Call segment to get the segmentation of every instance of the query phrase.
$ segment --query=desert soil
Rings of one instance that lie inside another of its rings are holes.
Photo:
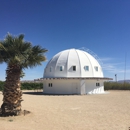
[[[27,91],[23,95],[22,109],[31,111],[31,113],[27,115],[23,116],[25,115],[14,117],[0,117],[0,130],[129,130],[130,124],[130,91],[108,91],[109,93],[108,94],[94,95],[42,95],[36,92],[31,91],[33,92],[27,93]],[[2,94],[0,91],[0,104],[2,104]]]

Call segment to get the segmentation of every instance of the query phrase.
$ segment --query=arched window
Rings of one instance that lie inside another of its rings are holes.
[[[95,66],[95,71],[98,71],[98,66]]]
[[[85,71],[89,71],[89,66],[84,66]]]
[[[64,70],[64,66],[60,66],[60,71],[63,71]]]

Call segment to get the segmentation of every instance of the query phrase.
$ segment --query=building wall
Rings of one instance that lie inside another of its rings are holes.
[[[86,80],[85,85],[86,94],[93,94],[100,93],[104,93],[104,81],[102,80],[96,81],[98,80]],[[99,82],[99,86],[96,86],[96,84],[98,84]]]
[[[45,80],[43,84],[44,88],[43,91],[44,93],[53,94],[80,94],[80,86],[79,88],[80,84],[79,86],[80,81],[78,80],[72,80],[68,79],[70,80],[62,79],[57,79],[53,80]],[[48,85],[50,84],[52,83],[52,87]]]
[[[88,80],[74,79],[53,79],[55,80],[51,79],[53,80],[44,80],[44,82],[43,87],[44,85],[43,93],[54,94],[82,94],[80,95],[85,94],[90,94],[103,93],[104,91],[104,89],[103,80],[98,81],[96,80],[90,80],[86,79]],[[98,84],[99,82],[100,86],[96,86],[96,84]]]

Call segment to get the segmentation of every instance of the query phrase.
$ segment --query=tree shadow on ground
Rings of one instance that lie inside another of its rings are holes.
[[[79,96],[76,94],[53,94],[49,93],[51,94],[48,93],[46,94],[42,92],[23,92],[23,94],[36,95],[51,96],[76,96],[74,95]]]
[[[26,110],[22,110],[18,112],[20,113],[16,114],[15,111],[11,112],[13,111],[7,112],[7,111],[4,113],[2,113],[2,109],[0,107],[0,117],[7,117],[14,116],[12,117],[17,116],[25,115],[23,116],[30,114],[31,112]]]
[[[23,92],[23,94],[36,95],[44,95],[43,92]]]

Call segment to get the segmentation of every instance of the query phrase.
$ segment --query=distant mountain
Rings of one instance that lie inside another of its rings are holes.
[[[119,80],[118,83],[124,83],[124,82],[125,81],[125,83],[129,83],[130,83],[130,80],[124,80]]]

